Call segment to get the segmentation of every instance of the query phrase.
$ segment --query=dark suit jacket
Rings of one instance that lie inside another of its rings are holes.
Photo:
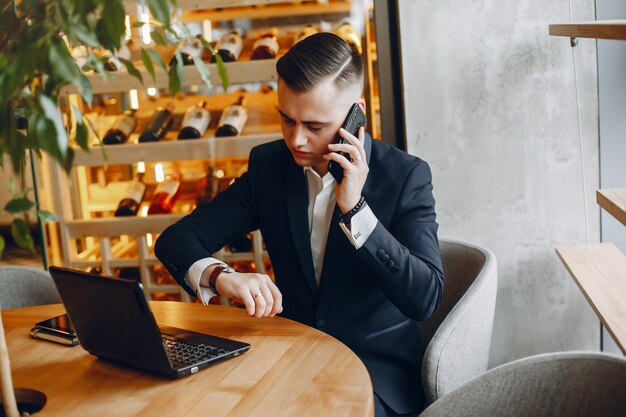
[[[308,203],[307,185],[302,167],[296,165],[290,152],[282,140],[255,147],[250,154],[248,172],[206,206],[202,206],[164,231],[156,242],[156,255],[181,285],[192,294],[184,279],[186,271],[197,260],[210,256],[228,242],[256,229],[261,230],[274,269],[276,283],[283,295],[283,316],[322,330],[343,342],[360,357],[370,372],[375,392],[398,413],[419,411],[424,401],[420,373],[423,348],[415,321],[428,318],[434,311],[442,294],[443,276],[438,243],[430,170],[427,163],[366,135],[366,150],[370,171],[362,193],[378,220],[378,224],[364,245],[357,251],[337,224],[339,211],[336,206],[330,228],[319,289],[316,284],[310,246],[307,211]]]

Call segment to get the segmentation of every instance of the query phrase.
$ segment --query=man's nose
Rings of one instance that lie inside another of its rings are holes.
[[[294,128],[292,138],[294,148],[295,147],[301,146],[306,144],[308,140],[306,134],[306,132],[302,125],[296,125]]]

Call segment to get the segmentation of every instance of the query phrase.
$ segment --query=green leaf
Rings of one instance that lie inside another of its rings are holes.
[[[131,28],[142,28],[146,23],[147,22],[140,21],[136,21],[131,24]]]
[[[121,0],[108,0],[106,3],[105,10],[103,10],[102,18],[104,21],[104,27],[107,35],[114,43],[115,49],[119,48],[122,36],[124,35],[125,29],[124,23],[125,15],[124,7]]]
[[[0,237],[0,258],[1,258],[6,245],[5,239],[4,238],[1,234]]]
[[[157,63],[164,71],[168,71],[165,64],[161,58],[161,56],[155,51],[151,49],[145,49],[152,59],[152,61]]]
[[[198,58],[193,60],[195,66],[203,81],[209,89],[210,88],[213,87],[212,86],[210,78],[210,74],[208,68],[204,63],[202,59]]]
[[[28,187],[18,192],[12,197],[13,199],[20,198],[25,198],[30,191],[34,191],[32,187]]]
[[[143,86],[143,78],[141,74],[137,69],[132,62],[123,58],[118,57],[119,61],[125,66],[130,75],[131,75],[138,79],[142,84]]]
[[[17,175],[14,175],[9,178],[9,182],[8,187],[10,193],[13,193],[15,190],[17,186],[17,179],[18,181]]]
[[[64,43],[60,42],[53,42],[50,47],[49,54],[48,54],[50,62],[52,74],[59,79],[67,81],[78,86],[79,71],[77,66]]]
[[[11,225],[11,234],[16,243],[18,247],[26,249],[30,249],[32,253],[36,253],[35,248],[34,241],[28,225],[24,220],[20,219],[14,219]]]
[[[151,31],[151,38],[155,43],[159,45],[165,46],[168,45],[163,32],[160,28]]]
[[[46,118],[53,123],[56,134],[56,141],[61,157],[66,158],[69,145],[67,133],[63,125],[61,115],[57,106],[48,96],[40,95],[39,101],[44,111]]]
[[[91,106],[93,99],[93,94],[91,84],[85,75],[81,73],[78,79],[78,83],[76,86],[78,89],[80,94],[87,104]]]
[[[5,205],[4,210],[9,213],[14,214],[24,212],[29,210],[34,207],[34,203],[26,198],[14,198]]]
[[[220,55],[215,51],[210,43],[201,35],[195,36],[200,40],[205,48],[214,56],[216,60],[216,64],[218,72],[218,75],[222,83],[223,90],[226,92],[229,86],[229,79],[227,70],[225,65]]]
[[[153,82],[156,82],[154,66],[150,57],[150,56],[146,50],[147,49],[141,48],[141,58],[147,71],[148,71],[152,78]]]
[[[97,36],[87,27],[80,24],[76,23],[71,26],[71,30],[74,35],[81,41],[87,45],[94,47],[99,47],[100,45],[98,41]]]
[[[179,50],[176,50],[175,54],[176,58],[176,63],[170,66],[169,75],[169,88],[171,96],[173,97],[180,91],[183,78],[183,69],[182,58]]]
[[[38,210],[37,213],[42,222],[46,223],[53,222],[57,221],[58,220],[56,216],[52,213],[44,210]]]
[[[155,19],[164,24],[165,28],[170,26],[170,8],[167,0],[147,0],[148,5],[150,12]]]

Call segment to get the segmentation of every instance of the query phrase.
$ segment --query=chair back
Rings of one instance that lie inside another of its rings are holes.
[[[497,289],[497,265],[495,256],[489,249],[469,243],[449,240],[439,240],[444,273],[444,290],[441,302],[433,316],[418,324],[426,350],[422,366],[422,379],[427,401],[431,402],[485,372],[488,368]]]
[[[60,303],[61,301],[52,279],[48,272],[42,269],[20,266],[0,266],[0,309],[7,309],[38,305]]]
[[[502,417],[566,417],[590,416],[617,417],[626,415],[626,396],[624,392],[626,385],[626,359],[601,353],[579,352],[540,354],[498,366],[434,402],[419,417],[432,417],[461,415],[467,417],[497,416]]]

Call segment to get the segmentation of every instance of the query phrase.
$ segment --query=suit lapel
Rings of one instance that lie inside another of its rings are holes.
[[[331,221],[324,258],[324,262],[322,272],[320,279],[320,293],[326,282],[333,273],[338,260],[342,258],[344,252],[349,248],[354,248],[339,226],[339,221],[340,209],[336,204]],[[369,165],[371,155],[372,139],[370,135],[365,133],[364,147],[366,154],[366,159]],[[368,181],[366,180],[362,194],[366,197],[367,191]]]
[[[287,169],[286,190],[287,207],[291,232],[297,254],[305,274],[305,279],[314,296],[317,291],[317,286],[315,278],[310,243],[310,236],[308,226],[308,216],[307,212],[308,204],[308,194],[303,169],[290,160],[288,171]]]

